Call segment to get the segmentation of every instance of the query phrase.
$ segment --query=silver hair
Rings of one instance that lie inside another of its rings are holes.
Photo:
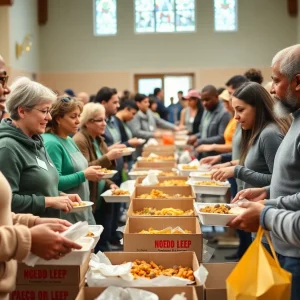
[[[82,127],[98,113],[100,112],[104,112],[105,115],[105,109],[103,105],[99,103],[89,102],[91,103],[87,103],[83,108],[80,119],[80,127]]]
[[[7,96],[6,107],[10,115],[13,120],[19,120],[18,107],[32,108],[37,105],[42,103],[55,101],[57,98],[56,94],[53,91],[39,83],[32,80],[26,77],[18,77],[13,83],[10,87],[11,93]]]
[[[275,64],[279,63],[279,70],[281,74],[288,78],[289,82],[290,80],[290,83],[296,74],[300,74],[300,44],[296,44],[296,45],[291,46],[280,51],[275,55],[272,61],[272,68]]]

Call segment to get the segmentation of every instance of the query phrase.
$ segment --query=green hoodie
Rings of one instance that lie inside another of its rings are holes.
[[[15,127],[10,119],[6,119],[1,121],[0,128],[0,170],[4,175],[10,184],[13,193],[12,202],[12,211],[16,213],[30,213],[42,217],[55,217],[60,218],[60,211],[53,208],[45,208],[45,197],[52,197],[59,196],[58,185],[59,177],[56,169],[47,154],[40,136],[34,136],[30,138],[24,134],[21,130]]]

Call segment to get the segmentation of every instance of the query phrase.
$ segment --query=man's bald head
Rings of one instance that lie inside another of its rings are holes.
[[[216,87],[212,85],[208,85],[204,87],[201,92],[201,100],[205,109],[209,111],[213,111],[216,107],[219,101],[218,98],[218,93]]]
[[[80,92],[79,94],[78,92],[77,98],[82,101],[82,102],[84,105],[88,103],[89,101],[89,95],[85,92]]]
[[[296,44],[296,45],[291,46],[280,51],[275,55],[272,61],[272,68],[273,66],[273,69],[276,64],[278,68],[280,73],[286,77],[289,81],[293,81],[292,80],[296,74],[300,74],[300,44]]]
[[[209,85],[205,86],[202,90],[201,93],[209,93],[213,95],[218,95],[217,88],[215,86],[211,85]]]

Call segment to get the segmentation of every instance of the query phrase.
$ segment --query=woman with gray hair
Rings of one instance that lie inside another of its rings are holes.
[[[80,202],[78,195],[69,195],[59,196],[58,183],[59,177],[56,169],[46,151],[42,139],[40,135],[45,132],[46,125],[51,118],[50,109],[56,96],[51,90],[44,86],[25,77],[20,77],[11,85],[11,93],[7,96],[6,106],[11,118],[3,120],[0,125],[0,169],[8,181],[12,189],[12,211],[16,213],[30,213],[42,217],[61,217],[60,211],[69,212],[73,209],[73,202]]]
[[[73,138],[75,142],[87,160],[90,166],[98,166],[100,165],[105,168],[112,169],[116,167],[115,160],[122,156],[122,149],[113,149],[109,151],[106,144],[101,136],[105,133],[106,123],[105,110],[104,106],[98,103],[88,103],[83,108],[80,120],[80,131],[75,134]],[[96,253],[99,250],[103,251],[112,250],[113,246],[109,244],[109,240],[116,228],[112,228],[112,222],[115,206],[113,203],[106,203],[100,198],[101,193],[108,189],[113,189],[118,188],[111,180],[106,180],[98,183],[89,181],[91,196],[91,201],[94,202],[94,216],[97,224],[100,224],[104,226],[104,230],[101,236],[101,239],[95,250]]]

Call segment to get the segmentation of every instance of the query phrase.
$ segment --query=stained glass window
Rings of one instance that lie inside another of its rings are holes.
[[[195,31],[195,0],[135,0],[135,24],[136,32],[140,33],[159,32],[174,32]]]
[[[116,0],[94,0],[94,29],[95,35],[115,35],[117,32],[117,7]]]
[[[214,0],[214,16],[215,30],[218,31],[236,31],[237,29],[237,0]]]

